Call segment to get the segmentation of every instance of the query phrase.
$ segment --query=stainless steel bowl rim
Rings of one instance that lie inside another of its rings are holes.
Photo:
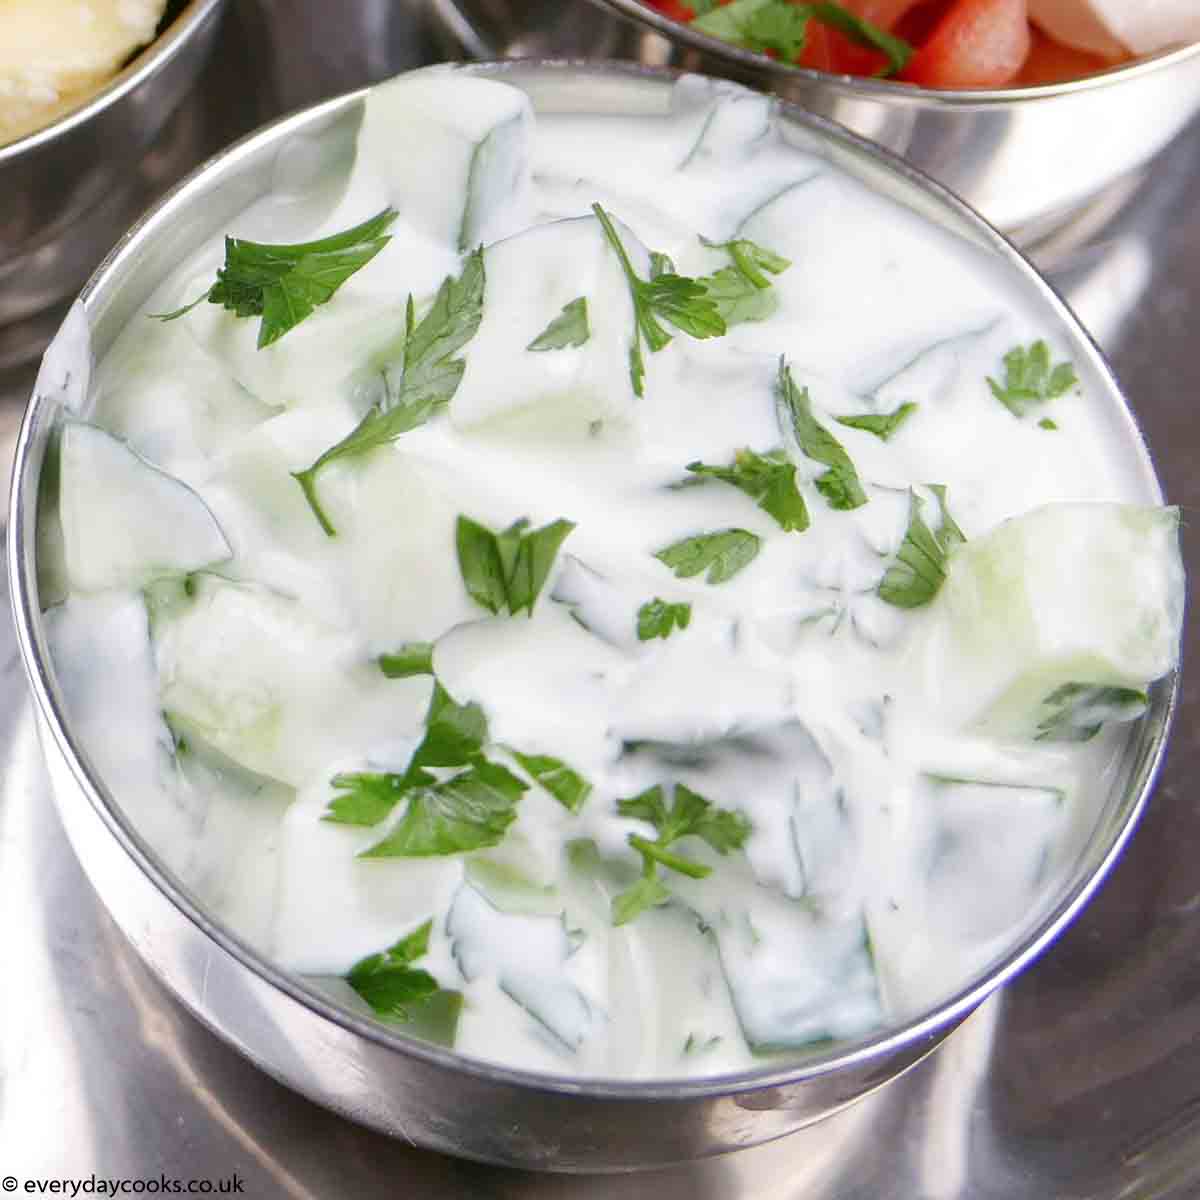
[[[47,145],[81,125],[137,88],[145,79],[163,69],[174,56],[182,51],[190,26],[204,21],[224,0],[193,0],[161,35],[101,89],[42,128],[37,129],[10,143],[0,145],[0,166],[30,150]]]
[[[44,726],[88,800],[120,846],[185,918],[253,973],[324,1019],[391,1050],[483,1079],[547,1094],[621,1100],[706,1099],[797,1084],[903,1049],[956,1023],[1024,968],[1052,942],[1098,889],[1135,829],[1159,772],[1178,698],[1178,670],[1162,683],[1161,719],[1131,789],[1138,793],[1117,833],[1090,874],[1077,883],[1002,962],[987,969],[940,1005],[905,1023],[794,1063],[702,1078],[638,1080],[552,1076],[471,1058],[417,1039],[344,1008],[267,959],[200,907],[128,820],[72,734],[46,642],[38,601],[35,569],[37,488],[31,478],[40,474],[44,452],[38,454],[43,401],[35,391],[22,423],[15,450],[8,520],[8,570],[18,646]],[[961,200],[897,156],[837,124],[780,101],[789,119],[818,133],[823,139],[850,145],[947,205],[1055,307],[1063,323],[1074,331],[1093,368],[1118,399],[1132,437],[1153,469],[1141,430],[1099,348],[1060,297],[1013,246]],[[363,87],[262,126],[197,168],[149,209],[102,262],[79,295],[85,310],[126,255],[150,235],[165,212],[186,199],[216,164],[230,164],[313,123],[351,108],[370,91]],[[557,59],[508,60],[459,64],[456,69],[493,76],[541,71],[586,73],[670,82],[686,72],[625,62]]]
[[[880,100],[893,100],[904,105],[959,108],[1001,105],[1018,101],[1035,101],[1116,85],[1131,77],[1150,73],[1200,53],[1200,42],[1170,48],[1078,78],[1058,83],[999,88],[934,89],[869,77],[835,74],[785,63],[707,34],[691,26],[669,18],[641,0],[592,0],[597,6],[613,10],[634,23],[649,25],[665,38],[740,64],[781,84],[790,79],[803,78],[848,95],[867,95]]]

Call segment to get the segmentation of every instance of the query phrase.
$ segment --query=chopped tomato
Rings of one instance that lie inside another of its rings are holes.
[[[1115,65],[1115,61],[1066,46],[1050,38],[1035,27],[1032,32],[1032,43],[1030,52],[1014,83],[1028,86],[1053,83],[1086,76]]]
[[[689,6],[680,2],[680,0],[654,0],[654,6],[667,18],[683,23],[688,23],[694,19],[696,15],[694,10]]]
[[[1001,86],[1009,83],[1016,77],[1029,53],[1031,39],[1026,0],[957,0],[937,24],[929,38],[916,52],[901,76],[906,81],[926,87],[943,88]]]
[[[797,66],[834,73],[842,73],[845,69],[837,62],[832,36],[834,32],[824,25],[810,20],[806,30],[805,46],[796,59]]]

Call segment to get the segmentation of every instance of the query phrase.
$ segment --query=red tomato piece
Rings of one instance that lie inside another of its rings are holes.
[[[1031,39],[1026,0],[957,0],[914,55],[900,78],[923,87],[944,88],[1001,86],[1009,83],[1016,77],[1029,53]]]
[[[1072,48],[1055,41],[1034,27],[1030,53],[1014,83],[1027,86],[1050,84],[1083,77],[1106,69],[1116,64],[1114,60]]]

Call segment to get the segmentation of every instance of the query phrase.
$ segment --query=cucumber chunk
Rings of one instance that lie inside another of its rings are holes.
[[[232,552],[216,520],[199,496],[183,483],[153,466],[105,431],[73,421],[64,427],[61,442],[60,510],[67,572],[72,588],[83,592],[139,588],[160,577],[182,575],[227,560]]]
[[[454,424],[462,429],[525,415],[525,425],[586,436],[593,421],[630,421],[635,403],[629,368],[629,349],[634,331],[634,316],[628,287],[617,258],[594,215],[546,223],[487,247],[484,256],[487,291],[481,325],[466,350],[466,370],[449,408]],[[587,299],[589,336],[581,345],[534,352],[527,348],[569,304],[580,297]],[[649,257],[632,233],[620,225],[620,235],[636,271],[645,279],[649,273]]]
[[[566,973],[566,963],[574,947],[561,917],[531,916],[501,912],[469,884],[459,889],[446,920],[446,932],[452,940],[452,952],[465,979],[472,981],[482,976],[494,976],[501,990],[555,1037],[567,1050],[576,1051],[590,1032],[595,1017],[590,1003]]]
[[[950,559],[948,578],[935,603],[935,619],[923,649],[929,689],[965,725],[995,736],[1018,738],[1055,737],[1063,722],[1086,731],[1107,717],[1134,715],[1130,696],[1086,689],[1126,689],[1137,692],[1169,672],[1178,662],[1184,599],[1184,578],[1178,543],[1179,510],[1110,503],[1058,503],[1037,508],[958,548]],[[1070,699],[1083,702],[1077,717],[1056,716]]]
[[[177,729],[211,746],[243,767],[297,787],[331,762],[365,756],[370,749],[416,729],[429,687],[428,679],[387,680],[354,638],[316,620],[299,603],[260,587],[236,584],[208,575],[194,580],[192,602],[177,613],[169,610],[155,623],[155,647],[161,683],[162,707]]]
[[[403,219],[433,240],[464,251],[521,227],[529,190],[533,119],[529,98],[517,88],[449,68],[415,73],[373,88],[368,96],[358,142],[359,163],[381,178],[388,200],[399,210]]]

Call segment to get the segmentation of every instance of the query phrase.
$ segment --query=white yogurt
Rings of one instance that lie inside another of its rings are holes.
[[[462,997],[454,1043],[463,1053],[572,1076],[656,1077],[720,1073],[874,1031],[945,998],[1019,936],[1071,864],[1128,727],[1111,724],[1087,742],[1044,738],[1137,712],[1129,696],[1174,666],[1182,590],[1172,511],[1137,508],[1139,482],[1115,429],[1076,387],[1018,417],[989,390],[1011,348],[1047,339],[1055,363],[1064,353],[1008,273],[989,256],[780,137],[769,101],[736,88],[683,79],[667,112],[627,118],[579,112],[534,117],[523,94],[507,85],[436,69],[373,92],[353,173],[317,228],[299,218],[311,208],[259,202],[228,232],[283,243],[321,238],[396,204],[392,241],[324,306],[264,351],[255,348],[258,323],[206,303],[171,324],[137,316],[96,370],[84,415],[157,469],[97,434],[72,440],[106,465],[105,506],[90,506],[76,465],[63,512],[68,596],[49,626],[73,717],[118,800],[200,899],[286,968],[331,980],[430,921],[428,948],[413,964]],[[412,642],[430,642],[436,679],[457,704],[478,703],[489,725],[485,756],[525,783],[511,823],[492,847],[412,858],[359,856],[402,832],[411,795],[369,827],[328,820],[339,774],[403,777],[424,734],[430,677],[386,678],[373,660]],[[486,239],[483,317],[453,401],[385,447],[322,470],[316,486],[336,537],[324,534],[294,477],[403,382],[404,301],[413,294],[418,318],[477,238]],[[746,238],[791,262],[770,280],[775,311],[705,341],[680,333],[646,360],[641,396],[628,367],[635,318],[628,284],[591,206],[610,211],[635,270],[647,279],[654,250],[692,278],[729,266],[729,255],[702,242]],[[460,515],[498,531],[518,520],[574,522],[530,615],[489,614],[467,591],[454,546]],[[617,805],[658,785],[668,801],[688,788],[741,823],[744,839],[724,855],[695,835],[669,846],[704,878],[657,866],[663,902],[615,925],[613,903],[643,868],[631,834],[653,842],[659,829]],[[938,484],[968,544],[948,552],[949,584],[922,607],[896,607],[878,591],[906,536],[914,487],[935,532]],[[790,455],[811,525],[790,531],[744,491],[714,478],[680,488],[692,461],[728,468],[742,449]],[[781,355],[819,422],[852,460],[867,501],[850,512],[832,508],[777,391]],[[684,538],[734,528],[758,540],[757,556],[723,583],[676,576],[655,554]],[[172,309],[207,288],[222,251],[216,238],[164,282],[145,312]],[[577,812],[542,788],[515,753],[558,758],[591,785]],[[582,345],[532,352],[527,344],[578,296],[587,297],[590,335]],[[638,610],[654,599],[690,607],[690,621],[664,638],[638,638]],[[835,418],[889,413],[918,405],[889,441]],[[124,470],[154,503],[119,503]],[[163,538],[161,513],[197,535]],[[1055,566],[1070,541],[1070,579]]]

